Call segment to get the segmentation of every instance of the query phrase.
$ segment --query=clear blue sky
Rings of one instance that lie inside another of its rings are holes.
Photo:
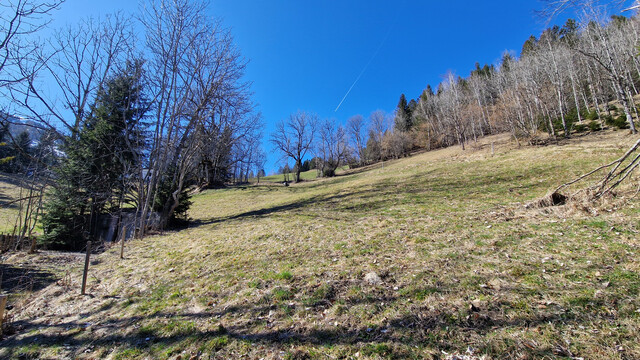
[[[504,51],[519,52],[524,41],[531,35],[539,35],[547,24],[533,13],[542,6],[538,0],[452,1],[371,1],[231,0],[212,0],[209,14],[222,19],[224,25],[231,28],[238,47],[249,62],[245,79],[253,83],[254,98],[266,124],[264,146],[270,155],[266,167],[268,171],[277,167],[278,156],[274,155],[267,140],[274,123],[299,110],[314,112],[322,118],[334,118],[343,123],[351,116],[360,114],[366,117],[377,108],[392,113],[402,92],[410,99],[418,97],[428,83],[435,88],[448,70],[466,77],[476,63],[496,63]],[[138,5],[136,0],[115,0],[107,1],[67,0],[55,17],[56,24],[74,21],[81,16],[102,16],[113,11],[136,12]],[[369,65],[338,110],[334,111],[348,90],[367,64]]]

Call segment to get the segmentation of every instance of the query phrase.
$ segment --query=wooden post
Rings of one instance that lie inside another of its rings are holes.
[[[2,328],[4,317],[4,311],[6,306],[7,300],[7,296],[5,295],[0,295],[0,334],[2,334]]]
[[[86,286],[86,282],[88,273],[89,263],[91,250],[91,246],[92,242],[88,240],[87,244],[87,248],[85,262],[83,276],[82,284],[81,295],[85,295]]]
[[[122,228],[121,245],[120,258],[123,259],[124,259],[124,244],[126,236],[126,232],[127,230],[126,226]]]

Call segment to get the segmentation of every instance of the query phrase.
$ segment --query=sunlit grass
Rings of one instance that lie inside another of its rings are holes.
[[[466,151],[454,147],[342,173],[335,178],[307,181],[287,187],[274,184],[210,190],[195,196],[190,216],[195,220],[189,228],[127,243],[124,260],[119,260],[117,248],[98,256],[89,290],[94,300],[68,295],[51,296],[58,284],[36,295],[62,314],[56,320],[63,324],[76,321],[78,312],[87,314],[81,321],[95,324],[95,332],[72,332],[61,325],[39,328],[34,335],[94,346],[88,353],[125,358],[173,358],[184,351],[221,358],[259,357],[302,358],[428,358],[448,353],[487,355],[498,358],[582,357],[600,359],[639,357],[640,287],[638,252],[638,199],[632,199],[621,211],[609,212],[606,203],[593,216],[577,208],[527,209],[523,205],[546,194],[551,188],[621,154],[634,139],[620,132],[569,141],[560,146],[518,148],[504,137],[489,138]],[[41,325],[37,308],[26,306],[19,315]],[[100,327],[120,323],[109,329],[112,342],[101,341]],[[51,353],[46,345],[28,351],[42,356]],[[490,154],[489,141],[496,141],[496,153]],[[78,279],[80,264],[74,270],[74,279]]]

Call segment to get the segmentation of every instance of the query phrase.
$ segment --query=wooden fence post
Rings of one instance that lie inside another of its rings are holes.
[[[7,295],[0,295],[0,334],[2,334],[2,328],[4,317],[4,313],[7,301]]]
[[[87,248],[85,262],[83,276],[82,284],[81,295],[85,295],[86,286],[86,282],[88,273],[89,263],[91,250],[91,246],[92,242],[88,240],[87,244]]]
[[[126,233],[127,229],[125,225],[122,229],[121,244],[120,258],[123,259],[124,259],[124,244],[126,236]]]

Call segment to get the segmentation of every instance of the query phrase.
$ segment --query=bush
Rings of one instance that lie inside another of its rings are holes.
[[[605,115],[601,117],[603,118],[602,119],[606,125],[611,126],[613,126],[614,121],[612,116],[610,115]]]
[[[594,132],[602,130],[601,124],[599,122],[595,121],[591,121],[588,125],[590,131]]]
[[[553,125],[555,130],[558,131],[563,131],[563,129],[562,118],[557,118],[553,120]],[[565,122],[568,129],[571,129],[573,122],[568,119],[565,116]]]
[[[549,125],[549,121],[546,119],[539,121],[540,129],[542,130],[549,134],[551,134],[551,129]],[[552,120],[552,125],[554,130],[557,131],[563,129],[562,123],[561,119],[557,118],[553,119]]]
[[[576,124],[574,127],[575,132],[579,133],[584,132],[588,129],[587,125],[585,124]]]
[[[566,121],[568,127],[572,127],[570,126],[575,123],[579,120],[577,108],[574,108],[572,109],[566,113],[565,118],[565,123]]]
[[[334,177],[335,175],[335,170],[331,168],[325,168],[323,172],[323,176],[326,177]]]
[[[609,111],[618,111],[618,110],[617,106],[616,106],[612,104],[611,105],[607,105],[606,109]]]
[[[44,206],[45,211],[42,217],[43,234],[38,240],[40,245],[48,249],[57,250],[81,250],[86,244],[88,234],[87,231],[90,227],[89,221],[88,217],[83,214],[83,207],[86,207],[85,199],[77,190],[71,186],[62,186],[55,188],[47,194],[47,201]]]
[[[587,113],[588,114],[584,117],[588,120],[594,120],[598,119],[598,114],[596,110],[595,109]]]
[[[629,125],[626,119],[626,116],[622,115],[614,119],[613,118],[610,125],[614,126],[620,129],[625,129],[629,128]]]

